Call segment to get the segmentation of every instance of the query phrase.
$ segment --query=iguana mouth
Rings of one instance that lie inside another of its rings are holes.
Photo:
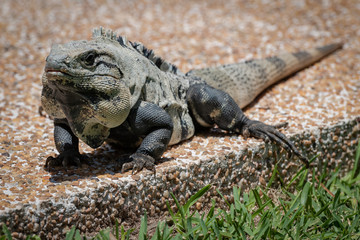
[[[109,74],[95,74],[81,75],[77,75],[71,74],[62,70],[52,69],[45,69],[45,72],[47,76],[62,77],[60,76],[75,78],[89,78],[98,76],[109,77],[116,79],[120,79],[119,78]]]
[[[45,72],[47,76],[54,76],[58,77],[65,76],[72,77],[74,76],[62,70],[57,69],[45,68]]]

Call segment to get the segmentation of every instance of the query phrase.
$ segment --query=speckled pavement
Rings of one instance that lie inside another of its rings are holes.
[[[1,0],[0,12],[0,223],[4,222],[12,231],[15,238],[24,238],[25,234],[35,233],[44,238],[62,238],[72,225],[76,225],[83,233],[91,234],[113,224],[116,218],[127,227],[133,226],[145,209],[153,219],[162,215],[166,209],[165,202],[173,191],[182,203],[193,193],[208,183],[214,186],[196,207],[200,209],[202,203],[207,204],[211,198],[221,201],[214,188],[218,188],[226,195],[230,194],[233,185],[241,186],[245,189],[266,184],[271,176],[274,164],[278,162],[280,173],[286,182],[302,166],[299,160],[289,158],[283,150],[255,139],[248,139],[214,129],[206,133],[200,133],[191,139],[168,149],[158,166],[156,176],[146,170],[135,175],[119,173],[120,168],[115,160],[123,153],[106,145],[94,151],[82,144],[81,149],[90,156],[90,166],[61,170],[46,171],[43,167],[47,157],[56,153],[53,141],[53,126],[51,120],[39,114],[42,70],[51,44],[81,39],[89,39],[93,28],[100,26],[113,29],[132,40],[141,42],[185,72],[193,68],[237,62],[246,59],[267,57],[282,51],[295,51],[336,42],[344,42],[344,47],[330,56],[269,89],[245,111],[249,117],[271,124],[287,121],[290,125],[282,131],[292,139],[303,153],[310,157],[321,154],[315,164],[316,170],[341,166],[343,173],[352,168],[355,148],[360,135],[359,125],[360,113],[360,3],[356,1],[234,1],[66,1],[23,1]]]

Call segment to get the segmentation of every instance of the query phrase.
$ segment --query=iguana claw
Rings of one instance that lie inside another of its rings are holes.
[[[70,149],[72,150],[68,150],[61,153],[56,157],[49,156],[46,160],[44,168],[48,170],[52,167],[58,166],[62,166],[65,168],[69,168],[67,167],[72,166],[81,167],[82,162],[83,163],[87,163],[88,157],[85,155],[80,154],[78,151],[74,150]]]
[[[148,155],[140,153],[134,153],[129,157],[131,161],[132,162],[123,163],[121,172],[123,173],[131,169],[132,169],[132,174],[135,174],[145,168],[155,173],[156,169],[155,168],[155,159],[152,157]]]
[[[246,138],[251,136],[257,138],[265,140],[266,142],[271,141],[281,145],[284,149],[290,153],[294,153],[307,167],[309,167],[309,163],[306,157],[303,156],[297,149],[294,145],[285,135],[275,129],[278,128],[282,125],[270,126],[258,121],[250,120],[249,120],[243,128],[242,131],[242,135]]]

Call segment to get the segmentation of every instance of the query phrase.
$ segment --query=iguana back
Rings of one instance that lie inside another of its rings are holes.
[[[213,87],[225,91],[233,98],[240,108],[243,108],[253,101],[261,92],[271,85],[284,78],[310,65],[336,50],[341,48],[342,44],[336,43],[304,51],[300,51],[295,53],[285,53],[263,59],[259,59],[249,60],[244,62],[213,67],[192,70],[185,75],[188,76],[195,76],[200,78]]]

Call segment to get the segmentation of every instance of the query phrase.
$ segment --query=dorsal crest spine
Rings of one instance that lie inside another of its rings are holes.
[[[126,37],[124,36],[117,35],[114,31],[105,29],[106,28],[101,27],[93,29],[92,38],[94,39],[99,37],[104,38],[118,42],[121,46],[126,47],[132,49],[136,51],[151,61],[161,70],[165,72],[170,72],[174,74],[180,75],[184,74],[173,64],[166,61],[162,58],[156,55],[155,54],[153,50],[146,47],[141,43],[128,41]]]
[[[93,39],[101,37],[104,38],[118,42],[121,46],[128,47],[129,47],[133,48],[125,36],[122,36],[118,35],[113,31],[109,29],[108,30],[102,27],[97,28],[93,29],[92,36]]]

